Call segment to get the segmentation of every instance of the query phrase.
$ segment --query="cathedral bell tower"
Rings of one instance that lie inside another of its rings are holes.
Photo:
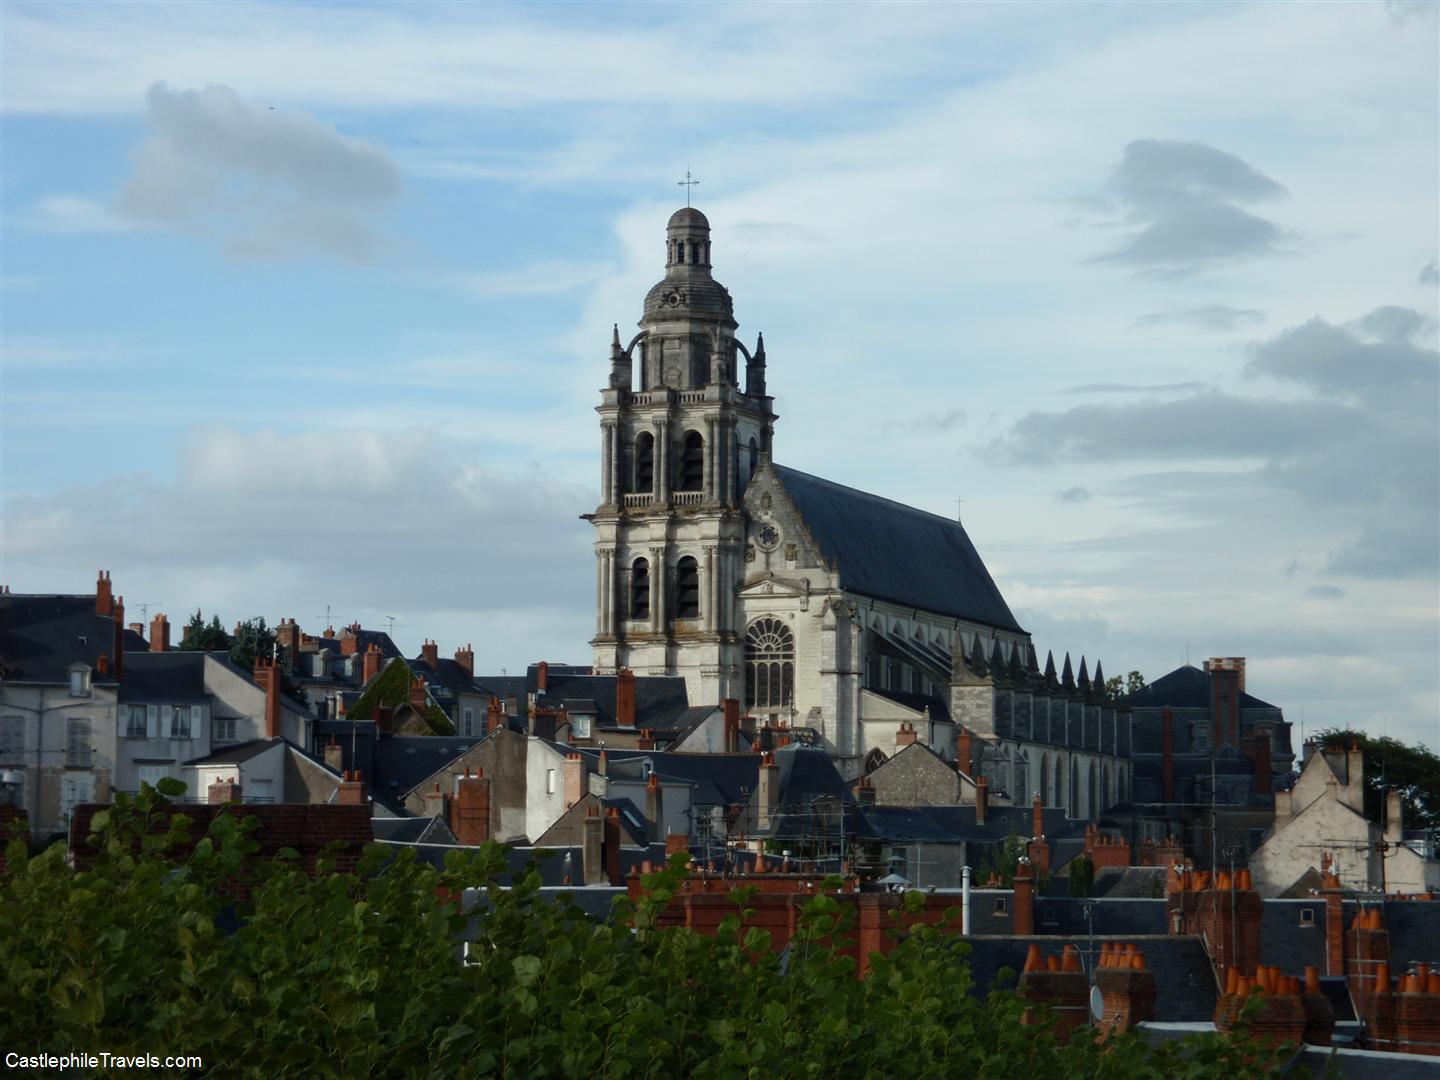
[[[741,693],[740,641],[735,592],[743,576],[744,527],[741,497],[762,455],[769,453],[775,415],[766,392],[763,336],[752,353],[737,340],[731,295],[711,274],[712,258],[709,221],[699,210],[687,207],[673,213],[666,228],[665,277],[647,293],[637,335],[623,347],[617,325],[611,345],[609,381],[597,410],[601,419],[601,503],[589,518],[596,527],[597,625],[593,643],[595,672],[602,674],[628,668],[639,674],[684,676],[691,704],[710,704]]]

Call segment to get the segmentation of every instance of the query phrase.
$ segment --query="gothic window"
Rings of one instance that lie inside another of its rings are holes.
[[[758,460],[758,449],[756,440],[753,436],[749,439],[748,446],[748,464],[747,483],[749,478],[753,476],[757,468]]]
[[[634,561],[631,571],[629,617],[635,620],[644,620],[650,618],[650,590],[649,569],[647,560],[641,558]]]
[[[680,459],[678,491],[698,491],[702,489],[704,477],[704,439],[698,432],[686,432]]]
[[[1049,782],[1049,775],[1048,760],[1046,756],[1042,754],[1040,761],[1040,768],[1038,792],[1041,797],[1042,805],[1047,805],[1050,801],[1048,786]]]
[[[676,618],[697,618],[700,614],[700,593],[698,563],[693,557],[685,556],[678,561],[676,572],[676,593],[675,608]]]
[[[647,431],[637,437],[635,445],[634,480],[633,487],[634,492],[647,493],[653,492],[654,480],[654,436]]]
[[[794,660],[795,653],[793,634],[783,622],[774,618],[762,618],[751,626],[746,634],[745,651],[747,706],[758,709],[776,709],[791,706],[793,702]]]

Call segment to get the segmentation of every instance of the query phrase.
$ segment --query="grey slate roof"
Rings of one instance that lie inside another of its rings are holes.
[[[118,697],[119,702],[176,703],[204,702],[208,697],[204,688],[204,667],[207,654],[199,651],[127,652]]]
[[[949,721],[951,719],[947,702],[941,697],[885,689],[878,687],[865,687],[867,691],[920,713],[929,708],[931,720]]]
[[[115,659],[115,625],[113,619],[95,614],[95,595],[0,594],[0,671],[9,680],[63,684],[68,681],[68,666],[80,661],[94,668],[100,654],[105,653],[113,666]],[[113,682],[113,675],[103,677],[97,673],[92,676],[92,684],[101,685]]]
[[[1124,702],[1132,708],[1182,708],[1209,709],[1211,705],[1211,681],[1209,673],[1187,664],[1165,675],[1128,697]],[[1242,708],[1274,709],[1279,708],[1247,693],[1241,693],[1240,704]]]
[[[771,466],[825,555],[837,564],[842,587],[864,595],[964,618],[1001,629],[1022,632],[961,523],[783,466]]]
[[[596,722],[601,728],[615,725],[616,676],[612,675],[591,675],[588,668],[579,673],[551,668],[548,674],[546,691],[537,697],[537,703],[553,707],[567,701],[582,700],[593,702]],[[687,713],[689,702],[683,677],[640,676],[635,679],[635,719],[637,728],[671,728]]]
[[[237,764],[251,759],[269,750],[283,740],[273,740],[266,738],[261,738],[220,748],[207,755],[187,761],[186,765]]]

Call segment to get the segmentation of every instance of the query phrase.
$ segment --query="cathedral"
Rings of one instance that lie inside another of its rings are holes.
[[[1082,664],[1080,683],[1040,673],[1029,635],[1017,622],[960,523],[781,465],[774,458],[776,415],[767,388],[767,358],[762,335],[751,349],[739,340],[731,293],[712,276],[712,234],[705,214],[689,206],[672,214],[666,227],[664,277],[647,292],[637,334],[626,344],[615,329],[608,382],[601,400],[601,501],[594,514],[598,612],[593,647],[595,673],[683,676],[692,703],[739,698],[750,713],[825,747],[848,777],[871,770],[908,742],[919,741],[948,759],[970,739],[956,739],[961,726],[976,739],[964,771],[991,776],[992,790],[1028,800],[1046,763],[1046,804],[1098,807],[1105,774],[1111,796],[1122,788],[1120,721],[1114,708],[1102,709]],[[1042,692],[1025,698],[1072,697],[1046,712],[1043,727],[1026,718],[1024,740],[1010,735],[1010,687],[1031,683]],[[1063,791],[1044,750],[1024,745],[1030,740],[1062,746],[1067,779]]]

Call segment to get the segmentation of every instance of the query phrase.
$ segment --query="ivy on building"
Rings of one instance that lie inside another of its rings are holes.
[[[411,685],[416,677],[404,661],[398,659],[393,660],[370,684],[346,713],[346,719],[360,721],[371,720],[376,707],[400,708],[408,703]],[[424,715],[434,735],[452,735],[456,732],[452,720],[427,695]]]

